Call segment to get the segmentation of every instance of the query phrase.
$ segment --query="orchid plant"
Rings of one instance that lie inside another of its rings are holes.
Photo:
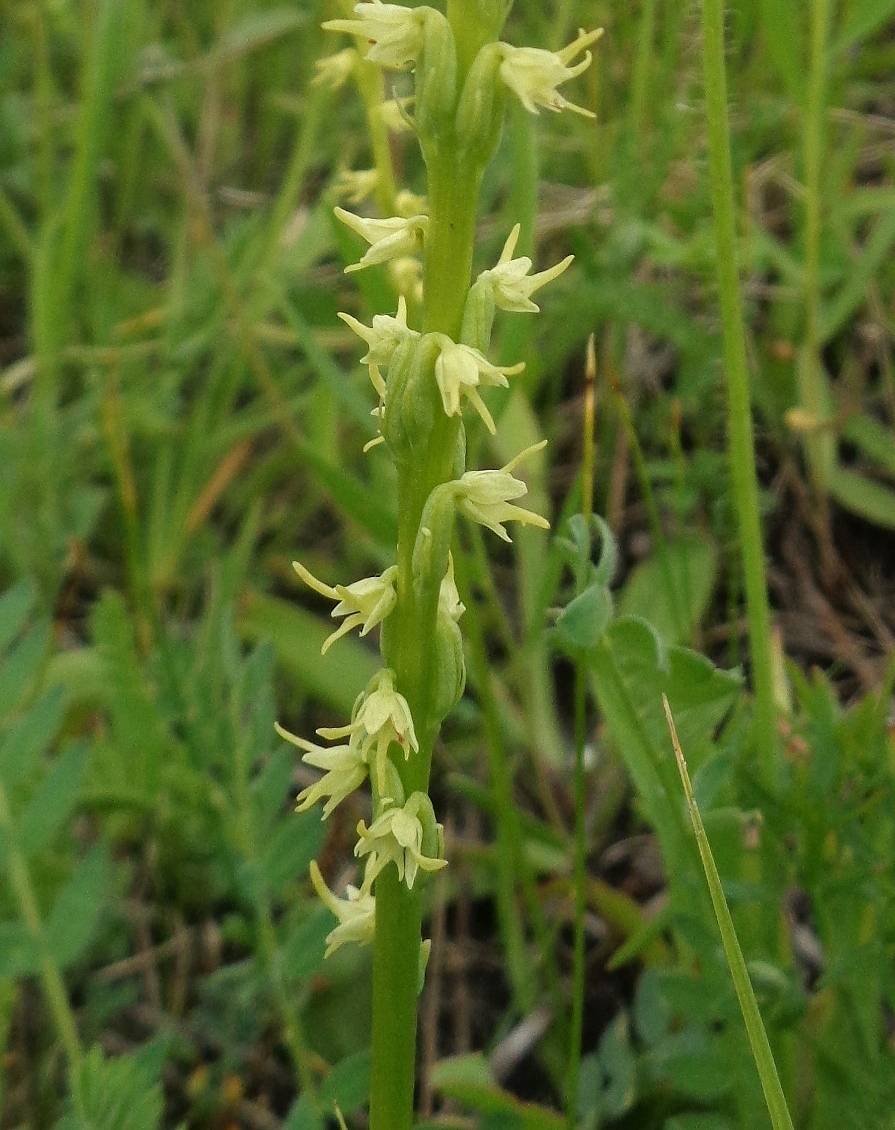
[[[430,6],[409,7],[371,0],[356,4],[352,18],[330,20],[324,28],[353,37],[357,48],[344,48],[318,65],[318,81],[337,87],[353,74],[368,95],[370,66],[414,73],[414,97],[386,102],[378,80],[379,106],[368,105],[369,120],[415,130],[428,173],[428,202],[408,193],[384,192],[399,214],[376,218],[336,208],[335,215],[369,246],[347,273],[386,263],[401,294],[395,315],[375,315],[369,327],[348,314],[339,315],[368,348],[362,358],[377,396],[378,435],[367,448],[382,445],[397,467],[399,529],[395,563],[377,577],[330,587],[297,562],[294,568],[307,586],[336,603],[331,615],[343,622],[324,644],[324,651],[354,627],[364,635],[379,626],[383,666],[357,700],[348,725],[317,731],[329,747],[277,730],[303,752],[303,760],[325,774],[298,797],[300,810],[324,801],[323,818],[369,779],[373,819],[359,824],[355,856],[363,862],[362,884],[339,898],[326,887],[316,863],[310,872],[315,889],[339,922],[328,938],[328,954],[344,943],[373,944],[373,1016],[370,1126],[374,1130],[408,1130],[412,1122],[415,1069],[416,1003],[428,948],[421,940],[422,889],[428,876],[446,866],[443,831],[427,794],[433,747],[443,720],[464,693],[465,666],[459,622],[464,610],[454,580],[451,543],[456,513],[510,541],[505,524],[514,521],[548,529],[547,519],[515,504],[528,490],[514,471],[543,444],[526,449],[499,470],[466,470],[464,410],[469,404],[492,434],[496,427],[480,390],[507,384],[525,365],[500,366],[487,359],[495,311],[537,312],[532,295],[565,271],[572,257],[534,274],[530,257],[514,257],[520,227],[512,229],[497,263],[471,281],[479,185],[500,138],[507,92],[535,115],[541,108],[590,113],[567,100],[557,88],[586,69],[599,31],[583,32],[561,52],[509,45],[498,39],[512,0],[448,0],[446,14]],[[391,177],[391,169],[341,174],[354,205]],[[408,307],[419,314],[419,328],[411,327]]]

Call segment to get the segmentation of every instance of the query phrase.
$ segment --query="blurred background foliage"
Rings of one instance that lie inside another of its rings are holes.
[[[330,915],[311,897],[306,866],[316,856],[333,884],[360,811],[296,817],[291,799],[308,780],[272,732],[275,717],[306,730],[345,714],[377,665],[372,649],[351,638],[320,659],[326,611],[293,581],[293,555],[326,580],[347,581],[390,563],[397,517],[388,461],[359,451],[373,433],[372,397],[338,308],[363,317],[395,308],[386,274],[364,272],[359,303],[340,273],[353,251],[330,217],[341,171],[371,164],[363,105],[355,90],[311,86],[315,60],[339,46],[318,27],[335,6],[313,0],[5,0],[0,7],[0,987],[0,1126],[318,1128],[337,1104],[350,1121],[367,1098],[369,954],[344,950],[322,966]],[[485,184],[478,265],[492,264],[513,222],[540,265],[574,251],[577,262],[543,300],[545,317],[499,325],[499,361],[528,361],[512,393],[494,392],[498,461],[545,436],[552,444],[529,478],[533,506],[561,523],[579,505],[584,342],[597,335],[596,500],[619,553],[591,677],[587,998],[580,1113],[583,1125],[700,1130],[763,1126],[764,1113],[675,785],[658,695],[669,696],[798,1126],[894,1127],[895,774],[891,711],[895,594],[895,5],[888,0],[743,0],[728,12],[728,62],[742,268],[776,641],[785,781],[775,796],[758,782],[738,666],[745,663],[738,549],[729,492],[697,7],[668,0],[516,0],[507,38],[557,49],[582,25],[607,31],[575,100],[595,109],[598,121],[513,112]],[[453,865],[432,894],[433,953],[422,1021],[420,1106],[430,1125],[559,1127],[570,957],[571,704],[569,651],[591,627],[546,630],[568,595],[561,546],[523,528],[507,553],[466,532],[457,556],[470,640],[470,690],[445,730],[435,780]],[[425,186],[412,136],[395,133],[391,155],[402,185]]]

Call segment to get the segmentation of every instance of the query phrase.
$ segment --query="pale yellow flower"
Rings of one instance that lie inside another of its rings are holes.
[[[364,888],[368,889],[377,876],[391,862],[395,862],[400,881],[406,881],[408,888],[412,889],[419,870],[433,872],[446,866],[446,859],[427,857],[423,852],[424,829],[419,814],[428,800],[426,793],[414,792],[403,807],[388,807],[368,828],[362,820],[357,829],[360,839],[355,848],[355,856],[370,855],[370,861],[365,875]]]
[[[508,387],[507,375],[516,375],[524,369],[524,362],[510,367],[495,366],[479,351],[467,345],[455,343],[444,334],[436,334],[440,352],[435,364],[435,378],[440,392],[445,413],[449,416],[460,414],[460,396],[467,396],[491,433],[495,433],[494,422],[478,391],[479,386]]]
[[[386,764],[389,748],[393,743],[402,747],[406,760],[412,751],[418,752],[419,746],[407,700],[394,689],[394,673],[385,667],[374,676],[365,692],[360,696],[351,723],[344,727],[324,728],[317,731],[323,737],[332,740],[348,737],[352,746],[359,749],[367,764],[375,763],[377,789],[383,794],[386,786]]]
[[[602,35],[602,28],[588,33],[582,29],[575,41],[559,52],[551,52],[540,48],[518,47],[500,44],[503,57],[499,69],[500,77],[528,111],[537,114],[539,105],[555,112],[568,109],[587,117],[596,117],[593,113],[568,101],[556,88],[561,84],[581,74],[592,62],[592,54],[585,49]],[[586,56],[578,63],[570,66],[572,61],[583,50]]]
[[[393,217],[382,219],[361,217],[338,207],[333,210],[339,219],[371,245],[360,261],[345,268],[346,274],[372,265],[393,259],[416,254],[421,251],[428,224],[428,217],[421,215],[410,217]]]
[[[357,19],[339,19],[328,21],[322,25],[324,29],[355,35],[370,45],[364,57],[370,61],[390,69],[402,69],[414,63],[422,47],[426,9],[419,8],[413,9],[376,0],[356,4],[354,8]]]
[[[366,762],[358,750],[346,745],[323,747],[310,742],[286,730],[279,723],[275,723],[276,732],[284,739],[304,751],[303,762],[325,771],[324,776],[317,782],[302,791],[297,798],[297,811],[303,812],[325,797],[329,798],[323,809],[323,819],[327,818],[339,803],[358,788],[365,781],[368,771]]]
[[[326,937],[327,947],[324,955],[326,959],[343,944],[354,943],[364,946],[373,941],[375,930],[375,896],[351,885],[346,886],[346,898],[341,899],[334,895],[325,884],[316,861],[312,861],[309,869],[312,883],[320,899],[336,917],[339,923]]]
[[[528,256],[512,258],[519,237],[520,225],[516,224],[510,233],[497,264],[492,268],[484,271],[480,274],[476,285],[487,285],[491,288],[496,306],[508,312],[539,312],[539,308],[531,299],[532,294],[562,274],[573,261],[574,256],[570,255],[552,267],[531,275],[532,261]]]
[[[511,500],[523,497],[527,492],[527,485],[510,473],[528,456],[542,449],[547,444],[545,440],[526,449],[499,470],[468,471],[462,476],[454,489],[458,509],[468,518],[489,528],[505,541],[511,542],[503,523],[509,521],[516,521],[549,530],[549,521],[537,514],[514,505]]]
[[[300,562],[294,561],[293,567],[302,580],[315,591],[329,599],[338,602],[331,613],[332,618],[346,617],[345,621],[323,644],[321,653],[325,654],[331,645],[355,627],[360,627],[360,635],[364,636],[382,621],[394,608],[396,601],[395,585],[397,577],[397,566],[391,566],[378,576],[357,581],[347,586],[343,585],[329,586],[315,577]]]

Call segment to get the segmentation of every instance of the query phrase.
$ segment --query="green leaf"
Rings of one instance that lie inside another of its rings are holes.
[[[713,543],[706,537],[689,536],[678,540],[668,542],[665,547],[665,560],[677,597],[675,604],[680,616],[675,616],[666,587],[662,560],[659,553],[655,553],[633,569],[618,596],[620,614],[641,617],[649,621],[669,644],[686,642],[691,636],[694,628],[706,612],[713,591],[717,569],[717,554]],[[684,622],[676,623],[681,616]]]
[[[325,908],[321,908],[297,928],[286,941],[279,951],[278,958],[284,979],[288,982],[310,978],[323,969],[326,938],[334,926],[334,916]]]
[[[66,696],[62,688],[53,687],[36,702],[25,715],[8,730],[0,744],[0,778],[7,787],[11,787],[30,773],[39,757],[43,755],[57,733],[66,705]]]
[[[502,1116],[515,1122],[524,1130],[563,1130],[566,1124],[564,1119],[555,1112],[531,1103],[523,1102],[497,1086],[492,1077],[486,1061],[480,1053],[445,1058],[433,1066],[431,1076],[433,1086],[445,1096],[486,1116]]]
[[[323,841],[323,824],[317,811],[311,810],[306,812],[289,815],[282,820],[270,838],[259,862],[259,873],[269,895],[277,895],[286,884],[306,876],[311,861],[317,856]]]
[[[338,1063],[323,1083],[319,1091],[319,1101],[324,1111],[335,1103],[344,1115],[349,1115],[358,1111],[369,1101],[370,1087],[370,1056],[368,1052],[362,1051],[349,1056]]]
[[[0,596],[0,654],[2,654],[22,628],[28,615],[34,605],[36,593],[33,584],[28,580],[23,580]]]
[[[18,921],[0,922],[0,979],[8,979],[35,974],[39,969],[38,956],[31,938],[22,924]]]
[[[636,1097],[636,1068],[634,1055],[631,1045],[627,1013],[622,1011],[612,1022],[601,1037],[598,1054],[605,1081],[605,1085],[602,1097],[602,1109],[612,1118],[619,1118],[631,1109]]]
[[[75,962],[91,942],[110,891],[112,874],[111,863],[107,848],[101,843],[93,847],[79,864],[74,873],[57,898],[47,921],[45,930],[48,946],[55,961],[63,968]]]
[[[892,247],[895,242],[895,210],[881,215],[852,267],[847,279],[837,295],[823,305],[820,320],[820,345],[826,344],[843,327],[858,307],[864,303],[868,286],[883,264],[890,256]]]
[[[301,1095],[293,1104],[283,1124],[283,1130],[323,1130],[323,1122],[312,1101],[308,1095]]]
[[[79,1079],[83,1108],[83,1119],[77,1118],[70,1120],[80,1130],[159,1130],[163,1113],[163,1096],[157,1070],[148,1056],[126,1055],[106,1060],[98,1047],[94,1047],[85,1057],[80,1069]]]
[[[895,436],[892,429],[883,425],[873,418],[858,412],[848,419],[842,429],[843,437],[853,443],[866,455],[874,460],[895,479]]]
[[[731,705],[740,685],[738,676],[714,668],[710,661],[690,650],[676,646],[666,648],[652,626],[640,619],[620,617],[608,628],[599,646],[588,654],[597,696],[614,744],[633,779],[646,816],[657,831],[672,889],[686,900],[692,910],[702,909],[705,895],[698,878],[699,863],[690,831],[679,800],[679,781],[661,701],[663,691],[672,704],[681,739],[697,767],[711,753],[711,740],[715,729]]]
[[[719,1098],[730,1090],[733,1082],[727,1056],[719,1038],[697,1029],[689,1029],[682,1032],[670,1034],[660,1045],[646,1056],[646,1065],[651,1075],[692,1100],[710,1102]]]
[[[79,742],[71,745],[56,762],[30,801],[19,823],[16,841],[19,848],[26,858],[36,854],[51,843],[77,803],[79,790],[88,755],[88,744]]]
[[[227,30],[215,46],[212,57],[216,63],[230,62],[268,45],[283,36],[302,26],[307,20],[306,14],[289,7],[278,7],[246,16],[234,26]]]
[[[259,841],[265,839],[275,819],[279,816],[283,809],[284,802],[291,789],[295,757],[291,747],[284,742],[281,748],[272,754],[264,768],[253,780],[250,788],[253,826]]]
[[[41,623],[33,628],[8,651],[5,661],[0,666],[0,718],[10,713],[20,700],[39,672],[50,643],[51,635],[49,625]]]
[[[886,529],[895,529],[895,490],[863,475],[837,464],[828,471],[828,488],[831,496],[845,508],[868,521]]]
[[[664,1123],[663,1130],[736,1130],[735,1124],[725,1117],[715,1113],[693,1113],[675,1116]]]
[[[356,697],[378,670],[379,664],[374,654],[354,638],[344,638],[323,657],[319,650],[332,629],[331,624],[280,598],[254,593],[244,601],[238,626],[241,634],[251,640],[266,638],[273,643],[279,662],[299,685],[320,700],[342,714],[350,714]]]
[[[760,0],[761,16],[765,41],[771,59],[784,81],[793,100],[797,103],[803,102],[805,66],[803,37],[797,16],[798,8],[793,4],[776,0]]]
[[[562,611],[555,624],[555,634],[561,646],[566,650],[572,652],[591,649],[597,646],[612,620],[614,611],[612,595],[605,584],[597,583],[591,585],[571,601]]]
[[[851,6],[850,15],[834,49],[838,52],[845,52],[861,39],[882,28],[895,12],[895,0],[857,0]]]

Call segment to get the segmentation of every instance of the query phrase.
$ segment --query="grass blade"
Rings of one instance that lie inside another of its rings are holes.
[[[693,791],[686,764],[667,697],[662,694],[663,705],[697,843],[727,959],[774,1130],[794,1130],[783,1093],[773,1056],[733,923],[722,888],[720,879]]]

